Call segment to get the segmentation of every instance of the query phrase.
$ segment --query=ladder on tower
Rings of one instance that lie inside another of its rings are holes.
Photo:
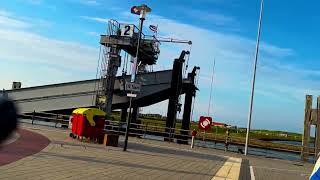
[[[106,102],[105,91],[106,84],[106,80],[108,75],[108,66],[110,55],[110,47],[107,46],[102,44],[101,46],[101,50],[99,55],[99,59],[101,59],[101,61],[99,61],[98,69],[98,73],[99,80],[96,84],[96,100],[95,105],[99,107],[101,109],[103,108]],[[108,37],[118,35],[120,30],[120,23],[118,23],[118,21],[112,19],[108,21],[107,33]]]

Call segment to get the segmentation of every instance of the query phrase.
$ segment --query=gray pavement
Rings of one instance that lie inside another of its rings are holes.
[[[140,139],[130,138],[129,148],[127,152],[124,152],[121,147],[106,147],[102,145],[82,142],[68,137],[69,130],[58,129],[40,126],[33,126],[23,124],[23,128],[43,135],[49,138],[51,142],[47,147],[40,152],[7,165],[0,166],[0,179],[19,179],[23,180],[32,179],[109,179],[209,179],[238,179],[240,168],[240,158],[231,158],[224,156],[195,152],[185,149],[176,147],[169,144],[152,144],[152,141],[144,141]]]
[[[70,130],[66,130],[42,126],[34,126],[26,124],[22,124],[22,128],[41,134],[49,138],[51,142],[45,149],[38,153],[15,162],[4,166],[0,166],[0,179],[96,179],[192,179],[251,179],[252,175],[256,180],[279,179],[283,180],[308,179],[313,167],[311,163],[305,163],[275,159],[270,159],[254,156],[245,156],[235,153],[226,152],[219,150],[197,147],[191,150],[189,146],[159,141],[135,138],[129,138],[128,152],[123,152],[121,147],[107,147],[102,145],[86,143],[75,140],[68,137]],[[123,136],[120,139],[120,146],[122,145]]]

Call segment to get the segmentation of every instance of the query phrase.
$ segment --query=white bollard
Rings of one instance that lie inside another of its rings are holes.
[[[194,140],[195,136],[192,136],[191,145],[191,150],[194,146]]]

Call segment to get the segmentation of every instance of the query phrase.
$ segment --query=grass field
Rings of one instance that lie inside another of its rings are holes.
[[[302,135],[297,133],[279,131],[265,130],[251,130],[250,133],[250,137],[253,138],[262,140],[267,141],[277,140],[292,141],[301,141],[302,139]],[[154,117],[138,117],[139,121],[143,124],[147,125],[165,127],[166,121],[165,123],[165,119],[161,119]],[[230,128],[230,135],[234,137],[245,137],[246,135],[246,128]],[[227,130],[227,128],[217,127],[219,126],[214,126],[206,133],[211,133],[219,135],[225,135]],[[190,130],[196,129],[200,133],[197,122],[191,122],[190,126]],[[118,112],[113,112],[112,116],[114,120],[119,121],[120,121],[120,113]],[[181,120],[179,123],[179,120],[176,124],[176,128],[179,129],[181,128]]]

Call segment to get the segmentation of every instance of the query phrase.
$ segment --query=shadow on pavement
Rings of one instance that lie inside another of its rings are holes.
[[[134,163],[126,162],[118,160],[102,159],[104,160],[94,158],[94,157],[85,156],[69,155],[62,154],[51,152],[42,152],[36,155],[37,159],[38,158],[55,157],[67,159],[69,160],[90,162],[95,163],[100,163],[106,165],[110,165],[121,166],[131,168],[136,168],[152,170],[164,171],[169,172],[186,174],[195,175],[199,175],[212,176],[212,174],[208,174],[204,173],[194,172],[179,170],[174,170],[166,168],[162,168],[160,167],[143,165]]]
[[[197,152],[193,152],[182,149],[181,150],[175,149],[169,149],[169,147],[157,147],[145,145],[146,144],[129,143],[128,148],[129,152],[131,150],[145,151],[148,152],[152,152],[162,154],[174,155],[179,156],[189,157],[207,160],[222,161],[226,161],[227,159],[227,158],[215,155],[211,155],[204,153]],[[138,152],[133,152],[136,153]]]

